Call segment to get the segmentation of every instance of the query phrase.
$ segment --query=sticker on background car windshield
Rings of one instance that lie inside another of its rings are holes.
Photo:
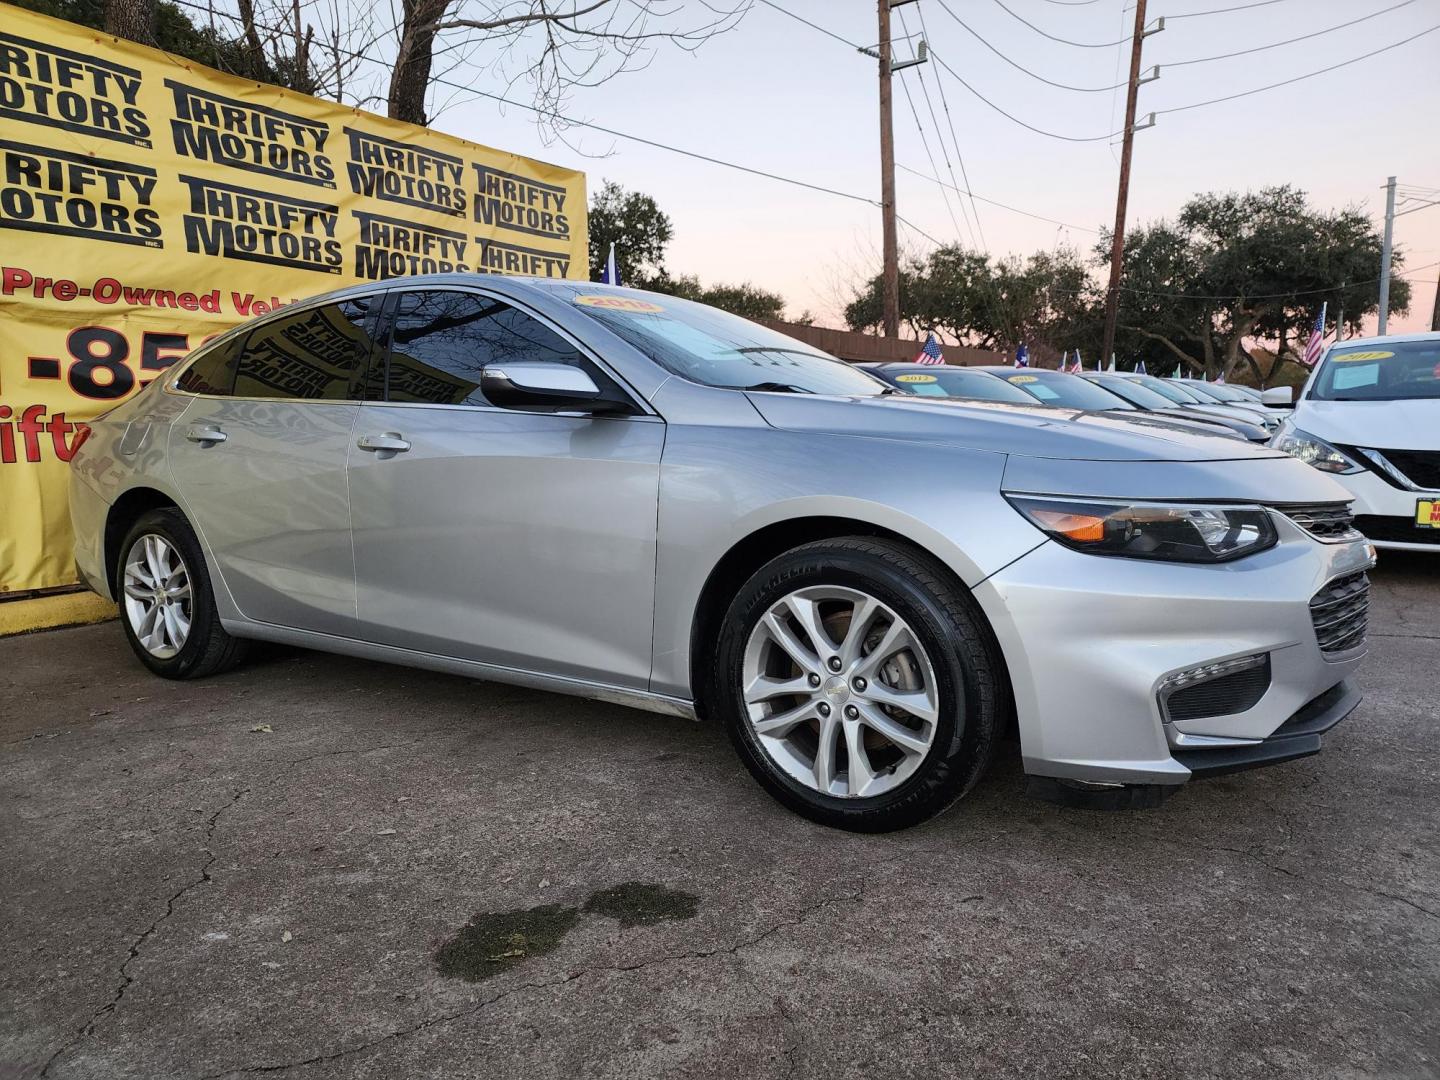
[[[1028,375],[1016,375],[1007,377],[1008,381],[1018,384],[1025,383],[1030,383],[1038,381],[1036,376]]]
[[[1440,529],[1440,498],[1423,498],[1418,500],[1416,506],[1415,523],[1418,528],[1433,528]]]
[[[932,375],[920,374],[904,374],[896,376],[896,382],[909,383],[933,383],[937,381],[936,377]]]
[[[608,295],[587,294],[576,296],[573,301],[575,304],[634,313],[661,313],[665,310],[659,305],[634,298]]]
[[[1394,353],[1390,351],[1358,351],[1356,352],[1345,352],[1333,354],[1331,358],[1334,362],[1372,361],[1393,357]]]

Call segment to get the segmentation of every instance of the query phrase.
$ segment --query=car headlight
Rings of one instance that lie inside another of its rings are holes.
[[[1269,512],[1262,508],[1138,503],[1006,494],[1007,500],[1037,528],[1067,547],[1097,555],[1184,562],[1215,563],[1232,560],[1267,549],[1277,543],[1278,536]]]
[[[1321,471],[1336,474],[1347,474],[1361,471],[1363,466],[1357,463],[1332,445],[1300,429],[1287,424],[1269,441],[1272,447],[1294,456]]]

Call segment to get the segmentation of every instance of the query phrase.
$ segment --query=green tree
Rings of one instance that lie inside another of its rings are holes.
[[[1121,342],[1128,352],[1213,378],[1223,372],[1230,379],[1243,364],[1262,386],[1274,380],[1281,364],[1297,358],[1323,305],[1328,304],[1327,323],[1332,328],[1343,307],[1346,324],[1353,329],[1377,310],[1381,241],[1376,229],[1359,209],[1324,212],[1309,206],[1304,192],[1287,185],[1243,193],[1213,193],[1196,196],[1183,207],[1175,222],[1160,221],[1132,231],[1126,239],[1121,285],[1119,324],[1127,337]],[[1390,312],[1397,315],[1408,311],[1410,285],[1398,277],[1391,282]],[[1246,346],[1251,342],[1276,342],[1275,358],[1265,371]],[[1108,256],[1109,240],[1103,237],[1096,249],[1097,260]],[[1403,265],[1403,254],[1396,252],[1395,267]]]
[[[1025,342],[1034,351],[1059,353],[1098,340],[1094,314],[1095,290],[1088,267],[1078,252],[1067,248],[1039,252],[1024,259],[1015,257],[993,260],[989,255],[955,245],[945,245],[903,267],[900,277],[901,319],[917,339],[932,329],[976,347],[1008,351]],[[846,323],[853,329],[877,329],[881,324],[880,280],[878,276],[865,283],[845,310]]]
[[[592,197],[589,212],[589,259],[591,279],[598,278],[605,265],[611,244],[615,246],[617,266],[622,284],[639,288],[649,288],[666,279],[665,252],[673,234],[672,222],[651,196],[623,188],[608,179]]]
[[[667,278],[652,284],[656,290],[699,302],[754,320],[767,319],[780,319],[783,314],[785,302],[783,297],[747,282],[738,285],[720,284],[705,286],[694,275],[685,275],[678,278]]]

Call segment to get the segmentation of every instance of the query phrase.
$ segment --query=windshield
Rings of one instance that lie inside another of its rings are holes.
[[[1202,399],[1185,388],[1173,383],[1169,383],[1157,377],[1151,376],[1138,376],[1134,381],[1175,403],[1184,404],[1193,404],[1202,403]]]
[[[555,291],[576,305],[576,309],[590,316],[674,374],[701,384],[726,388],[852,396],[874,396],[891,390],[869,375],[828,354],[751,321],[708,306],[668,296],[635,290],[556,284]]]
[[[1217,404],[1224,403],[1224,399],[1209,386],[1196,383],[1184,385],[1184,389],[1200,401],[1206,403],[1213,403]]]
[[[1247,394],[1236,388],[1223,384],[1212,383],[1204,385],[1203,389],[1212,396],[1223,402],[1250,405],[1254,404],[1253,400]]]
[[[1133,410],[1134,406],[1106,390],[1078,376],[1066,374],[1017,371],[1017,373],[1000,376],[1011,384],[1017,386],[1046,404],[1090,411],[1113,410]]]
[[[1119,396],[1142,409],[1151,410],[1170,409],[1174,407],[1175,402],[1141,385],[1135,380],[1119,378],[1109,378],[1097,377],[1090,381]]]
[[[1340,401],[1383,401],[1440,397],[1440,338],[1388,343],[1369,347],[1357,342],[1355,348],[1332,348],[1319,371],[1307,396],[1314,399]]]
[[[959,368],[938,368],[928,371],[894,370],[882,370],[881,374],[906,392],[922,396],[967,398],[995,402],[1017,403],[1034,406],[1034,399],[1020,389],[985,372],[969,371]]]

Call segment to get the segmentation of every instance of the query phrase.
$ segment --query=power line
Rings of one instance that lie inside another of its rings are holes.
[[[923,67],[915,66],[914,71],[919,81],[936,136],[942,151],[942,156],[952,181],[958,186],[950,156],[949,150],[946,145],[943,136],[923,72]],[[981,238],[979,242],[984,247],[983,234],[978,228],[979,224],[978,215],[974,218],[974,228],[970,225],[971,220],[969,216],[965,214],[965,207],[963,197],[961,203],[962,216],[965,216],[967,225],[970,230],[972,247],[977,244],[977,233]],[[903,9],[899,10],[901,26],[908,32],[908,26],[905,22]],[[942,188],[942,194],[945,198],[948,206],[949,197],[948,192]],[[909,91],[902,74],[901,81],[905,88],[908,100]],[[932,170],[938,172],[932,156],[931,162]]]
[[[1240,5],[1197,12],[1169,15],[1165,18],[1175,20],[1196,17],[1200,17],[1246,10],[1270,5],[1281,2],[1283,0],[1258,0],[1254,2]]]
[[[1174,113],[1239,99],[1309,79],[1359,62],[1407,44],[1440,29],[1439,23],[1402,40],[1341,62],[1285,80],[1249,90],[1187,105],[1157,110],[1157,115]]]
[[[932,48],[929,55],[954,78],[972,94],[996,112],[1018,125],[1038,134],[1058,140],[1079,143],[1108,141],[1123,132],[1118,131],[1096,136],[1072,136],[1046,130],[1035,126],[1015,116],[991,101],[973,87],[961,76]]]
[[[995,55],[1015,69],[1047,85],[1069,91],[1088,93],[1112,91],[1128,84],[1121,82],[1103,87],[1079,87],[1057,82],[1044,77],[1018,63],[993,45],[956,14],[944,0],[937,0],[940,6],[948,15]]]
[[[936,83],[946,117],[952,144],[954,148],[966,190],[970,188],[968,173],[958,140],[953,119],[948,104],[943,81],[937,78]],[[971,194],[971,209],[982,244],[988,252],[988,246],[975,202],[975,197]],[[925,23],[924,6],[922,3],[918,9],[923,35],[928,40],[928,28]],[[904,18],[902,10],[902,23]],[[952,172],[952,182],[954,177]]]
[[[1325,35],[1369,20],[1409,5],[1416,0],[1402,0],[1402,2],[1355,19],[1308,34],[1261,46],[1218,55],[1164,63],[1163,67],[1178,67],[1220,60],[1262,52]]]
[[[770,0],[760,0],[760,2],[840,42],[849,46],[857,51],[862,51],[862,46],[855,43],[775,3]]]
[[[959,192],[972,198],[1017,214],[1066,228],[1099,234],[1101,229],[1069,223],[1021,209],[999,201],[975,194],[967,189],[955,188]],[[897,168],[943,187],[953,187],[937,177],[929,175],[897,162]]]
[[[922,143],[933,171],[939,172],[929,142],[925,137],[925,131],[922,124],[907,82],[902,76],[900,82],[908,103],[921,138]],[[955,215],[948,191],[942,186],[941,190],[944,203],[958,238],[961,233],[959,222]],[[974,243],[974,233],[973,227],[970,231],[972,244]],[[963,199],[961,203],[962,215],[964,210]],[[967,216],[966,223],[968,229],[969,221]]]
[[[1050,40],[1075,47],[1096,49],[1103,48],[1108,48],[1130,41],[1129,36],[1115,41],[1104,43],[1089,43],[1073,41],[1053,35],[1023,17],[1004,4],[1001,0],[994,0],[995,3],[1014,18],[1028,27],[1033,31]],[[1278,2],[1278,0],[1265,0],[1265,2]]]

